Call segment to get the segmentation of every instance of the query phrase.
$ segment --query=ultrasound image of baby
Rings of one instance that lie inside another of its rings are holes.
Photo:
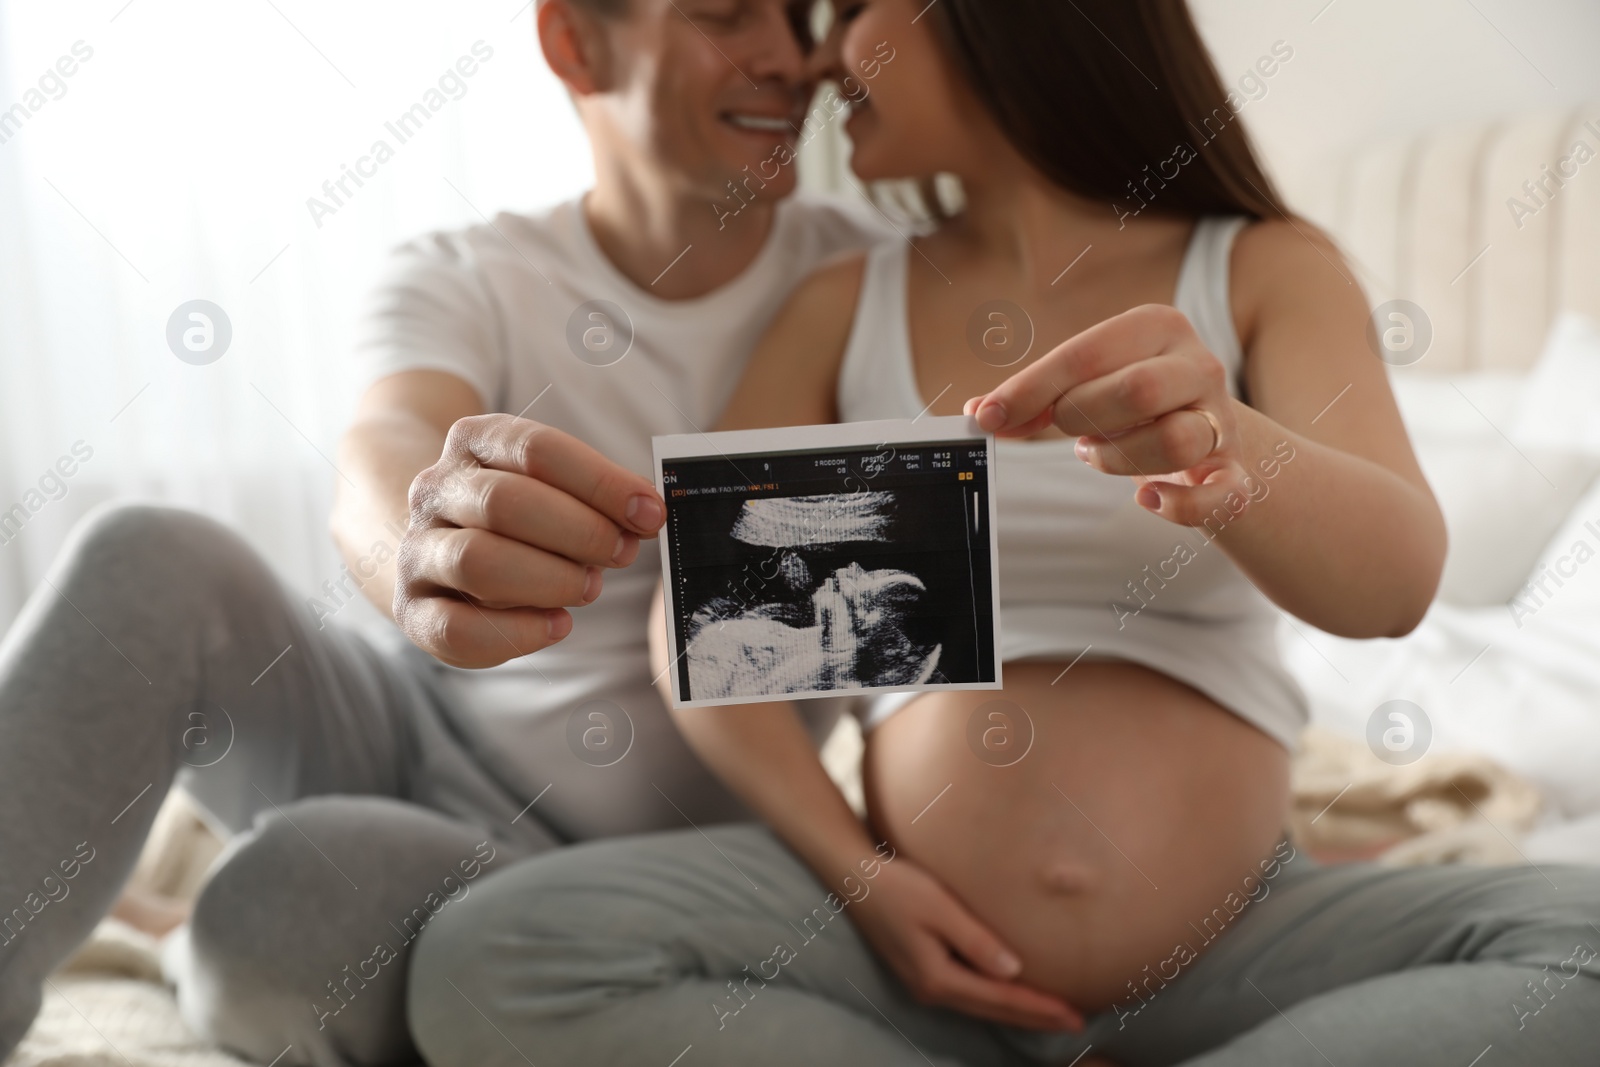
[[[840,550],[852,543],[883,543],[894,517],[895,493],[879,492],[750,500],[744,504],[729,536],[740,544],[773,548],[772,585],[756,605],[720,597],[694,611],[685,653],[691,690],[698,701],[770,694],[921,685],[935,678],[943,646],[916,642],[905,626],[926,592],[923,580],[908,570],[892,568],[867,569],[854,560],[817,579],[812,566],[823,555],[836,561]]]

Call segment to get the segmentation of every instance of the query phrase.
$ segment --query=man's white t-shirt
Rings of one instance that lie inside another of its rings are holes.
[[[596,244],[576,199],[538,215],[499,214],[491,224],[426,235],[397,248],[362,320],[357,352],[369,381],[401,371],[428,369],[454,373],[478,390],[486,411],[517,414],[569,433],[653,482],[651,436],[712,429],[728,400],[755,345],[796,286],[827,261],[893,236],[868,207],[801,195],[780,204],[768,242],[745,273],[705,297],[668,302],[622,275]],[[658,542],[647,540],[633,566],[605,572],[604,592],[594,604],[573,610],[575,630],[559,645],[486,671],[464,671],[430,661],[467,743],[505,786],[537,803],[537,816],[559,834],[576,839],[751,817],[696,759],[676,731],[649,672],[646,628],[651,598],[661,574]],[[820,732],[836,709],[803,706]],[[682,259],[711,252],[689,246]]]

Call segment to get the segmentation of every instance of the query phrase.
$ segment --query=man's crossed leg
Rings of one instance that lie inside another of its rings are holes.
[[[319,625],[237,535],[207,518],[166,508],[121,507],[100,511],[78,527],[0,647],[0,1060],[16,1046],[38,1011],[42,980],[78,945],[112,904],[137,859],[162,798],[176,777],[234,838],[198,902],[190,928],[167,947],[185,1018],[201,1032],[260,1062],[321,1065],[383,1063],[413,1057],[403,1015],[404,973],[411,941],[427,921],[471,892],[475,878],[557,842],[517,798],[486,775],[447,727],[412,650],[381,649],[345,629]]]

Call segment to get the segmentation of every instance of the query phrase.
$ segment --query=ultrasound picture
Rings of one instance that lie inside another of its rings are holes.
[[[995,681],[995,645],[987,452],[981,439],[848,449],[664,460],[668,506],[667,573],[670,586],[679,702],[720,702],[854,691],[970,686]]]

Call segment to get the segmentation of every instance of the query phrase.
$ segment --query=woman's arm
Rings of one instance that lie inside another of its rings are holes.
[[[831,889],[840,890],[839,880],[873,851],[873,842],[823,767],[792,702],[672,710],[674,720],[692,748],[720,778],[785,840]],[[716,429],[729,430],[836,422],[835,389],[861,283],[863,259],[852,257],[820,270],[800,286],[777,315],[753,355]],[[658,596],[650,626],[652,665],[670,705],[672,684],[667,676],[664,609]]]
[[[1314,230],[1303,233],[1285,222],[1257,225],[1240,235],[1235,261],[1236,317],[1246,342],[1246,383],[1253,406],[1233,402],[1245,455],[1267,456],[1285,439],[1296,452],[1253,521],[1218,542],[1273,602],[1324,630],[1350,637],[1398,637],[1417,626],[1436,593],[1448,543],[1442,514],[1418,464],[1389,385],[1386,366],[1368,344],[1368,302],[1333,242]]]
[[[1182,314],[1167,306],[1145,306],[1104,321],[1061,345],[965,409],[985,427],[1005,436],[1027,436],[1052,423],[1080,438],[1078,452],[1085,462],[1106,473],[1133,477],[1139,504],[1165,519],[1203,531],[1280,607],[1327,631],[1350,637],[1401,636],[1420,621],[1437,588],[1446,545],[1443,519],[1415,459],[1386,379],[1385,366],[1366,344],[1366,301],[1331,240],[1287,222],[1257,224],[1239,237],[1234,266],[1234,312],[1245,347],[1249,406],[1229,396],[1224,369]]]
[[[831,888],[838,889],[838,878],[873,851],[873,843],[822,765],[792,703],[779,703],[673,710],[673,717],[689,744],[714,772],[782,837]],[[716,429],[729,430],[836,422],[835,388],[861,283],[863,260],[855,256],[822,269],[801,285],[779,312],[754,353]],[[664,609],[659,595],[650,625],[652,667],[671,706],[671,684],[667,674]]]
[[[864,259],[856,255],[823,268],[802,283],[775,317],[746,366],[739,383],[715,428],[719,431],[831,423],[837,421],[836,388],[843,357],[847,347],[863,275]]]

